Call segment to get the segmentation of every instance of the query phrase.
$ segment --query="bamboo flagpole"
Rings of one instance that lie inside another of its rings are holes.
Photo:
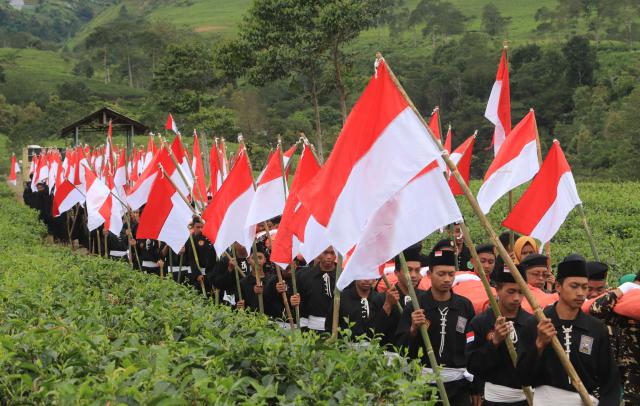
[[[442,153],[442,157],[462,189],[474,212],[475,212],[487,234],[498,251],[504,262],[508,266],[516,281],[522,290],[534,311],[535,316],[539,320],[545,320],[547,319],[532,293],[527,284],[518,271],[512,259],[507,251],[500,241],[487,218],[482,211],[475,197],[468,186],[464,181],[456,166],[451,159],[448,153],[434,135],[407,94],[388,64],[387,68],[392,79],[395,84],[412,109],[419,118],[434,141]],[[583,402],[588,406],[594,406],[585,387],[559,341],[556,335],[551,342],[551,346],[557,355],[561,363],[571,380],[572,384],[580,395]],[[378,53],[376,58],[382,58],[382,54]]]
[[[433,371],[437,387],[444,406],[449,406],[450,404],[448,398],[440,372],[441,370],[437,362],[429,336],[427,326],[423,324],[420,327],[420,333],[426,348],[429,362]],[[419,302],[413,285],[410,281],[410,275],[404,254],[402,251],[399,255],[403,275],[407,283],[409,294],[411,298],[411,304],[413,308],[413,311],[421,310]]]
[[[253,266],[255,271],[256,285],[262,287],[262,271],[258,265],[257,248],[257,242],[255,236],[252,245],[252,255],[254,264]],[[249,164],[249,167],[251,174],[254,191],[256,188],[256,183],[253,177],[252,165],[250,160],[244,143],[244,139],[242,134],[238,135],[239,148],[244,149],[244,153],[247,154],[247,160]],[[263,293],[257,293],[258,298],[259,312],[264,314],[264,302]]]
[[[199,213],[191,206],[186,198],[181,191],[177,188],[175,184],[163,167],[162,164],[157,164],[160,170],[162,175],[165,176],[170,183],[187,206],[189,207],[193,214],[199,216]],[[191,231],[189,233],[189,240],[193,251],[195,262],[199,272],[201,272],[201,268],[198,255]],[[199,282],[203,296],[204,296],[206,299],[207,295],[203,280]],[[189,184],[186,183],[186,179],[182,178],[187,186]]]
[[[600,258],[597,249],[588,223],[586,214],[582,202],[577,206],[579,206],[580,213],[582,220],[583,225],[594,259],[599,262]]]
[[[502,316],[499,306],[496,299],[492,293],[488,279],[482,268],[480,259],[471,238],[469,230],[463,220],[460,224],[464,240],[470,251],[473,259],[479,268],[480,268],[478,273],[486,293],[489,300],[490,306],[496,318],[496,319]],[[513,342],[510,336],[506,336],[505,342],[508,352],[514,367],[516,367],[517,361],[517,353]],[[523,391],[527,399],[529,406],[533,406],[533,394],[530,387],[522,387]]]
[[[339,316],[340,302],[341,300],[340,296],[341,292],[337,287],[337,282],[339,278],[342,271],[343,259],[341,254],[336,251],[337,258],[336,273],[335,278],[336,282],[336,286],[334,290],[333,306],[332,321],[331,340],[337,340],[337,335],[339,320]]]

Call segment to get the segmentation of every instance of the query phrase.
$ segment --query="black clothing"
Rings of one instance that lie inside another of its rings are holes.
[[[313,321],[317,317],[319,325],[309,327],[318,331],[327,331],[325,323],[321,318],[326,318],[331,316],[331,308],[334,296],[335,280],[336,271],[326,272],[321,270],[319,265],[316,265],[311,268],[301,269],[296,273],[297,283],[301,301],[300,308],[301,318],[305,318],[309,320],[310,315]]]
[[[493,331],[496,319],[492,310],[488,309],[471,319],[470,334],[466,348],[467,370],[474,375],[474,380],[491,383],[517,389],[521,388],[522,384],[518,377],[504,341],[497,347],[489,340],[489,333]],[[520,308],[515,318],[508,321],[513,321],[514,332],[511,337],[517,352],[522,343],[521,338],[524,333],[526,323],[534,317]]]
[[[565,350],[569,341],[569,356],[570,360],[588,392],[592,394],[596,392],[600,395],[600,406],[619,406],[621,394],[621,381],[618,369],[613,358],[606,327],[601,321],[580,311],[574,320],[560,320],[556,311],[556,303],[544,309],[544,314],[551,320],[557,331],[557,337]],[[522,342],[520,347],[522,351],[518,359],[517,372],[523,384],[535,387],[547,385],[566,390],[576,392],[550,343],[539,357],[535,344],[537,333],[537,320],[533,318],[527,321],[524,331],[520,338]],[[565,333],[568,329],[572,331]]]
[[[345,329],[350,328],[352,333],[352,337],[365,335],[371,339],[374,335],[376,325],[382,317],[380,313],[384,313],[383,308],[385,297],[372,289],[367,298],[362,298],[358,295],[354,281],[341,292],[340,300],[339,321],[338,325],[340,329]],[[326,317],[325,322],[325,330],[330,332],[332,325],[332,317]],[[333,316],[333,301],[328,313]],[[349,323],[354,323],[350,327]]]
[[[439,302],[433,299],[432,290],[418,294],[419,307],[425,311],[426,318],[429,322],[428,331],[437,363],[445,367],[454,368],[466,368],[465,352],[466,340],[466,334],[470,327],[470,322],[475,315],[472,303],[467,299],[452,292],[450,300],[446,302]],[[410,338],[411,314],[414,310],[412,306],[406,306],[403,313],[396,335],[398,344],[403,347],[408,348],[408,355],[412,358],[418,358],[418,349],[422,347],[423,355],[421,360],[424,365],[430,367],[426,348],[419,333]],[[467,399],[472,388],[471,383],[464,379],[445,383],[445,388],[450,398],[460,397],[460,399]],[[444,338],[441,333],[442,319],[446,320],[444,324]]]

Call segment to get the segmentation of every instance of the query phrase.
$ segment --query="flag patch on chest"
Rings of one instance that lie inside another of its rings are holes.
[[[475,338],[474,332],[472,331],[468,331],[466,335],[466,343],[468,344],[473,342]]]

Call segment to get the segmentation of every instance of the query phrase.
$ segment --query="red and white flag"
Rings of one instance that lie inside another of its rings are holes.
[[[439,106],[436,106],[433,111],[429,119],[428,124],[429,127],[432,131],[435,136],[442,142],[442,136],[440,130],[440,125]]]
[[[469,185],[470,167],[474,143],[475,143],[477,131],[473,135],[468,138],[464,143],[457,147],[455,151],[450,156],[451,160],[456,164],[458,170],[466,184]],[[464,194],[461,187],[453,175],[449,177],[449,185],[453,194],[456,196],[460,196]]]
[[[84,202],[85,197],[69,180],[58,177],[59,181],[57,183],[52,205],[52,212],[55,218],[63,213],[71,209],[75,204]]]
[[[61,172],[61,161],[59,153],[56,151],[49,154],[49,158],[48,160],[49,166],[47,182],[49,186],[49,192],[51,195],[54,191],[53,185],[56,185],[56,178],[57,180],[59,169]]]
[[[150,164],[157,152],[153,134],[150,134],[149,137],[148,143],[145,155],[144,155],[141,169],[142,173]]]
[[[192,198],[200,201],[205,204],[207,203],[208,199],[207,200],[206,182],[204,170],[198,136],[196,131],[194,128],[194,137],[193,154],[191,168],[196,178],[191,193]]]
[[[451,154],[452,146],[452,129],[450,125],[448,128],[448,129],[443,147],[449,154]]]
[[[252,174],[246,151],[242,148],[237,161],[220,189],[206,208],[202,216],[205,222],[203,233],[213,244],[216,252],[220,254],[235,242],[242,244],[250,252],[255,234],[255,227],[248,228],[244,227],[249,209],[255,193]]]
[[[20,168],[16,160],[15,154],[12,154],[11,163],[10,173],[9,175],[8,182],[15,186],[17,183],[17,178],[16,174],[20,172]]]
[[[302,151],[301,156],[292,181],[289,195],[285,204],[281,221],[278,228],[278,233],[274,241],[270,257],[271,261],[279,265],[284,268],[289,264],[298,253],[300,244],[300,239],[295,235],[297,227],[295,214],[300,202],[296,193],[316,175],[320,168],[319,164],[316,160],[309,146],[305,144]],[[303,232],[304,234],[304,227],[302,227]]]
[[[119,156],[117,164],[115,169],[115,173],[113,178],[115,187],[118,195],[120,199],[125,200],[126,194],[124,189],[127,183],[127,175],[126,160],[125,151],[123,150]]]
[[[286,193],[285,189],[286,185],[283,180],[283,174],[291,157],[295,153],[296,144],[283,154],[281,164],[280,149],[280,145],[271,156],[257,184],[256,191],[251,204],[246,220],[245,227],[251,227],[257,224],[282,214],[285,206]]]
[[[345,268],[337,282],[338,289],[342,290],[354,280],[379,278],[379,266],[393,258],[404,249],[414,244],[440,228],[462,219],[462,215],[437,162],[433,161],[405,186],[375,212],[366,227],[362,238],[358,243]]]
[[[497,156],[500,149],[506,137],[510,134],[511,130],[510,90],[509,85],[509,77],[507,53],[506,48],[504,48],[498,69],[495,82],[492,89],[484,115],[488,120],[494,124],[495,128],[493,136],[494,155]]]
[[[299,197],[303,205],[307,207],[319,224],[325,226],[333,246],[339,252],[344,255],[361,239],[367,222],[376,211],[381,206],[401,189],[429,163],[435,159],[441,160],[439,150],[435,141],[393,81],[384,61],[379,59],[376,64],[376,72],[348,117],[331,155],[316,177],[300,191]]]
[[[558,141],[554,140],[553,144],[540,170],[526,191],[506,219],[502,223],[505,227],[540,240],[543,244],[551,240],[573,208],[581,203],[571,169],[561,148]]]
[[[48,180],[48,170],[49,172],[48,164],[47,155],[43,152],[37,158],[35,166],[34,175],[32,179],[31,188],[33,192],[37,192],[37,184],[44,181]]]
[[[209,185],[208,192],[212,197],[217,192],[222,185],[224,179],[222,176],[221,158],[216,139],[209,152],[209,164],[210,180]]]
[[[177,125],[173,118],[171,114],[169,112],[169,115],[168,115],[165,127],[166,129],[172,131],[177,135],[181,134],[180,133],[177,127]]]
[[[176,188],[180,189],[184,197],[190,188],[185,186],[176,166],[170,158],[166,149],[162,149],[158,157],[156,166],[161,165],[168,177],[160,171],[156,174],[144,209],[140,218],[136,236],[142,239],[153,239],[165,242],[177,254],[189,237],[189,231],[188,226],[192,218],[192,209],[182,198]],[[178,162],[182,162],[186,156],[177,135],[171,147]]]
[[[112,189],[94,174],[89,168],[85,168],[86,191],[87,223],[89,231],[93,230],[104,224],[104,228],[117,235],[119,234],[122,228],[122,217],[123,211],[121,205],[111,194]],[[112,185],[113,181],[107,177],[107,182]]]
[[[482,185],[476,197],[483,213],[487,214],[495,202],[508,192],[533,178],[539,169],[537,150],[537,127],[534,113],[532,109],[515,128],[514,127],[487,171]]]

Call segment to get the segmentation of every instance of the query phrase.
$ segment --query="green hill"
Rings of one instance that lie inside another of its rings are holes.
[[[0,48],[0,63],[3,67],[7,76],[5,85],[0,84],[0,93],[6,94],[11,91],[20,91],[20,89],[8,89],[8,87],[27,81],[31,84],[37,84],[37,88],[44,92],[50,93],[55,91],[56,86],[64,82],[82,80],[94,94],[107,98],[120,97],[134,97],[144,95],[145,90],[132,88],[121,84],[106,84],[98,79],[79,78],[72,73],[74,61],[64,58],[60,52],[31,49]]]

